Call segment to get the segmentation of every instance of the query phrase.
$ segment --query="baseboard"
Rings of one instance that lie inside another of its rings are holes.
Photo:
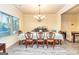
[[[66,40],[67,42],[72,43],[73,43],[73,42],[67,39]]]
[[[0,52],[0,55],[8,55],[8,53],[4,53]]]
[[[16,44],[18,43],[18,41],[16,42],[7,48],[6,47],[6,51]]]

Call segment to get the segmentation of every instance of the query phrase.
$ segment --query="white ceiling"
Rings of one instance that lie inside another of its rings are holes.
[[[66,5],[64,4],[45,4],[47,5],[43,4],[40,6],[41,14],[54,14],[58,12],[60,10]],[[15,5],[18,9],[19,7],[19,10],[26,14],[37,14],[39,11],[38,5],[28,4],[23,4],[19,5]]]
[[[79,14],[79,4],[77,5],[66,12],[63,14]]]

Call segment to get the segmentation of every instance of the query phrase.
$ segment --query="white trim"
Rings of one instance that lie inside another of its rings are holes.
[[[61,10],[56,13],[58,14],[62,14],[72,8],[78,4],[69,4],[65,6],[61,9]]]

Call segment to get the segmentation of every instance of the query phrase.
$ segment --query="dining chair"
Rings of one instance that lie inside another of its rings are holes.
[[[38,45],[42,45],[43,49],[44,47],[44,33],[42,32],[38,32],[37,35],[37,41],[36,39],[37,48],[40,46]]]
[[[48,32],[46,36],[47,36],[46,44],[48,49],[48,45],[52,44],[52,45],[54,49],[55,43],[54,36],[56,35],[52,32]]]
[[[33,47],[34,42],[33,38],[33,34],[30,32],[26,32],[28,33],[25,33],[26,40],[25,41],[26,49],[28,44],[30,46]]]

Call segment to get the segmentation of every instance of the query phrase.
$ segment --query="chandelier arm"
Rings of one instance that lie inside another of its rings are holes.
[[[40,14],[40,4],[38,5],[39,9],[39,16]]]

